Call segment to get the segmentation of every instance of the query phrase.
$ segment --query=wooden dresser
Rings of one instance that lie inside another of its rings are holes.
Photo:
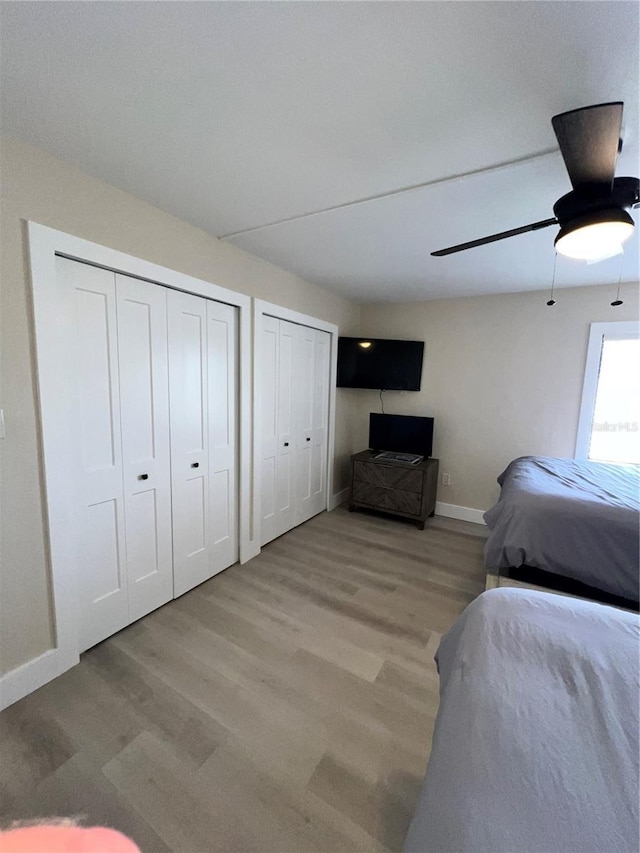
[[[375,451],[366,450],[351,456],[352,466],[350,512],[359,507],[376,510],[414,520],[422,530],[427,518],[434,515],[436,499],[438,468],[439,463],[438,459],[429,458],[418,464],[378,459]]]

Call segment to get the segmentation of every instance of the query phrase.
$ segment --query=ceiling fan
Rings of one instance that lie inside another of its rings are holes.
[[[604,259],[622,251],[622,244],[633,233],[634,221],[628,211],[640,205],[640,179],[630,177],[614,177],[617,157],[622,147],[620,136],[623,108],[623,102],[612,102],[585,107],[560,114],[552,117],[552,125],[573,187],[572,191],[558,199],[553,207],[554,217],[433,252],[433,256],[440,257],[557,224],[560,229],[554,241],[556,251],[568,257],[591,261]]]

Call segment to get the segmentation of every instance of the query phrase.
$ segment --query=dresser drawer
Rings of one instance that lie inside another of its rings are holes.
[[[422,494],[419,492],[387,488],[363,481],[354,480],[352,500],[358,502],[364,503],[379,509],[385,509],[409,515],[419,516],[421,512]],[[420,472],[408,472],[420,475]]]
[[[354,461],[354,480],[378,486],[402,490],[421,494],[423,481],[423,471],[401,466],[384,465],[376,462]]]

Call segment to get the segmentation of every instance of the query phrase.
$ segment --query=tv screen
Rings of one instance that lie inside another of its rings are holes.
[[[388,414],[370,413],[369,436],[369,447],[374,450],[416,454],[429,458],[432,454],[434,419],[429,417],[394,415]]]
[[[420,391],[424,346],[424,342],[400,340],[340,337],[338,343],[337,387],[371,389]]]

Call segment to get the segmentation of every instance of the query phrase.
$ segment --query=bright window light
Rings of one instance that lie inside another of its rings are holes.
[[[640,463],[640,339],[636,337],[628,339],[608,339],[604,337],[602,344],[588,454],[588,458],[595,461],[624,463]]]

